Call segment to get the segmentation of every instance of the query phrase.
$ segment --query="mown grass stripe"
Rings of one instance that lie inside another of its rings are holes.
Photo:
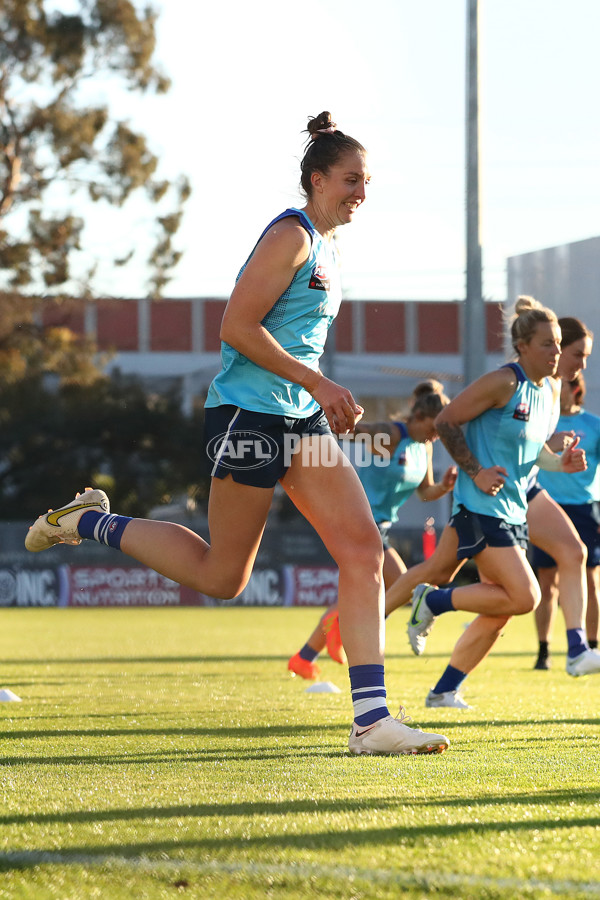
[[[56,851],[14,851],[0,854],[0,870],[11,868],[18,869],[47,865],[64,865],[90,867],[124,868],[144,872],[174,871],[206,875],[242,875],[250,879],[265,877],[292,877],[302,881],[316,878],[366,882],[398,887],[431,889],[440,888],[464,888],[509,891],[519,891],[520,897],[526,892],[544,891],[554,895],[586,895],[592,897],[600,896],[600,882],[581,882],[570,880],[553,880],[510,878],[496,878],[438,871],[412,872],[384,869],[369,869],[346,866],[330,866],[305,863],[295,864],[268,864],[249,862],[198,861],[179,859],[155,859],[145,856],[118,856]]]

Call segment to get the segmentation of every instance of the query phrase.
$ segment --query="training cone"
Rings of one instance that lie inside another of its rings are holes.
[[[314,693],[341,693],[341,691],[336,685],[329,681],[324,682],[317,682],[311,685],[305,689],[305,692]]]
[[[22,702],[20,697],[15,694],[15,693],[8,689],[2,689],[0,692],[0,702]]]

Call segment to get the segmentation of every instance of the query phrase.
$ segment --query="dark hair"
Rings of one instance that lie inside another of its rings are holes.
[[[443,385],[439,382],[435,380],[429,380],[418,384],[414,389],[412,397],[413,401],[410,412],[410,416],[417,416],[420,418],[435,418],[450,401],[444,393]]]
[[[312,191],[311,175],[316,171],[326,175],[331,167],[337,164],[342,155],[350,151],[366,155],[366,150],[358,141],[338,130],[336,124],[332,121],[330,112],[324,111],[316,117],[309,119],[306,131],[309,135],[309,141],[301,162],[301,186],[306,196],[310,198]]]
[[[531,341],[539,322],[558,323],[557,315],[551,310],[545,307],[531,296],[521,295],[517,299],[511,324],[511,340],[515,353],[519,352],[517,346],[520,342],[527,344]]]
[[[586,386],[584,377],[582,373],[578,373],[578,375],[568,383],[574,395],[574,400],[577,405],[582,406],[586,393]]]
[[[562,334],[561,347],[566,347],[585,337],[593,338],[593,334],[582,321],[574,317],[561,317],[558,321]]]

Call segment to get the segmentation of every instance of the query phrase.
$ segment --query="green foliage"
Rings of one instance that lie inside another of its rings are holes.
[[[156,12],[131,0],[79,0],[77,12],[62,13],[50,0],[4,0],[0,5],[0,207],[0,278],[5,287],[29,286],[33,290],[62,291],[82,275],[72,266],[83,268],[81,236],[86,222],[69,207],[76,205],[80,213],[87,198],[121,207],[135,194],[142,192],[151,206],[162,200],[169,205],[157,213],[148,233],[157,245],[147,260],[149,291],[156,296],[167,282],[180,256],[171,246],[189,191],[189,184],[183,176],[169,181],[157,177],[158,161],[143,135],[135,131],[127,121],[115,119],[106,102],[98,102],[92,88],[121,80],[126,91],[163,93],[169,89],[169,80],[154,63]],[[65,209],[47,218],[41,212],[50,205],[55,209],[58,196]],[[129,255],[128,249],[119,248],[112,263]]]
[[[41,321],[43,307],[52,304],[56,309],[68,304],[69,300],[41,301],[36,298],[22,296],[17,293],[0,293],[0,401],[10,386],[14,387],[21,381],[37,385],[50,376],[65,384],[73,381],[81,385],[92,385],[103,377],[101,365],[106,361],[106,355],[98,354],[94,342],[85,337],[79,337],[65,327],[44,327]]]
[[[181,412],[179,397],[175,394],[148,396],[138,382],[117,377],[96,379],[86,384],[68,377],[57,383],[39,374],[18,380],[0,389],[0,516],[5,519],[26,518],[38,516],[40,503],[57,503],[56,497],[69,497],[89,485],[108,488],[113,505],[124,515],[145,516],[153,506],[170,501],[175,495],[187,493],[193,500],[204,495],[208,478],[203,462],[202,443],[203,416],[200,412],[188,419]],[[60,355],[62,348],[59,340],[55,351]]]
[[[53,312],[69,305],[69,300],[44,300],[0,293],[0,518],[9,519],[38,516],[40,498],[53,502],[57,494],[69,497],[90,484],[108,489],[115,506],[125,515],[146,515],[153,506],[170,501],[173,497],[186,493],[191,503],[207,498],[209,477],[202,447],[203,411],[198,409],[190,418],[183,414],[178,393],[148,394],[139,380],[103,374],[108,354],[99,354],[93,341],[61,326],[43,327],[42,312],[50,306]]]

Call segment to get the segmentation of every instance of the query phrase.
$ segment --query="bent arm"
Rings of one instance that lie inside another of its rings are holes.
[[[452,466],[447,469],[440,482],[434,482],[431,466],[423,481],[417,489],[417,494],[422,501],[427,502],[433,501],[453,490],[457,476],[457,471],[456,467]]]
[[[462,427],[489,409],[504,407],[516,390],[517,379],[512,369],[504,368],[483,376],[471,384],[447,405],[436,418],[435,426],[440,439],[456,463],[476,484],[483,492],[490,493],[493,487],[504,483],[501,476],[507,472],[499,465],[484,469],[469,447]]]
[[[451,456],[460,468],[473,480],[482,469],[482,466],[470,449],[467,443],[462,427],[456,423],[448,422],[438,422],[436,419],[436,429],[441,440]]]
[[[259,366],[286,380],[300,385],[308,391],[325,412],[330,426],[335,433],[343,433],[352,428],[363,412],[349,390],[326,378],[319,370],[314,370],[290,355],[262,324],[264,318],[287,288],[296,274],[308,258],[310,250],[310,238],[305,229],[293,218],[286,218],[272,227],[259,243],[236,284],[226,308],[220,331],[221,339]]]
[[[262,324],[263,319],[287,288],[300,268],[308,258],[310,250],[310,237],[302,226],[290,218],[278,223],[269,230],[259,243],[236,285],[228,302],[221,325],[220,338],[253,362],[279,376],[304,387],[310,392],[315,389],[322,375],[299,361],[286,351]]]

